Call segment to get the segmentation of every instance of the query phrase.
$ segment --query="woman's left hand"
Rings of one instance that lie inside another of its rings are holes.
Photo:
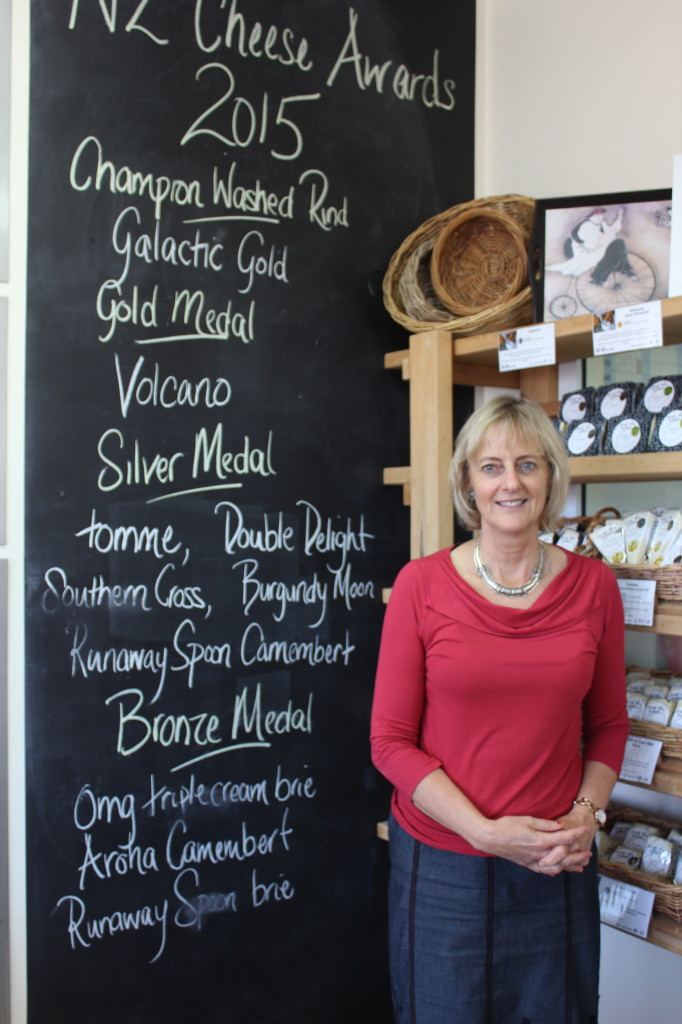
[[[576,872],[581,872],[589,862],[592,856],[593,841],[598,829],[598,825],[589,809],[581,806],[574,806],[569,813],[562,817],[561,822],[565,829],[583,828],[581,832],[573,843],[568,847],[564,845],[558,845],[548,852],[538,863],[539,868],[557,867],[561,870]]]

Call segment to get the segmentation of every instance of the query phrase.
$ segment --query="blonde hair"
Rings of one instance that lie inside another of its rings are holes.
[[[536,442],[548,464],[550,475],[549,494],[539,525],[540,530],[555,530],[565,502],[570,476],[568,460],[564,446],[545,411],[532,400],[504,395],[492,399],[471,415],[458,434],[449,474],[456,514],[464,527],[470,530],[481,528],[481,517],[470,495],[469,463],[480,447],[487,432],[493,427],[499,427],[515,436]]]

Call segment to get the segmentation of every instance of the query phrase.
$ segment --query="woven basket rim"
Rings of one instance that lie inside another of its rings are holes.
[[[649,573],[656,578],[668,576],[676,577],[682,575],[682,564],[675,564],[659,566],[654,566],[644,563],[616,564],[610,563],[606,563],[617,574],[632,572],[636,574]]]
[[[390,259],[383,281],[383,296],[385,308],[393,320],[412,333],[418,333],[431,330],[447,330],[455,334],[470,335],[490,330],[518,326],[521,320],[532,315],[532,296],[529,284],[507,304],[492,307],[481,313],[466,317],[449,316],[443,320],[443,313],[435,307],[431,319],[418,319],[408,314],[401,303],[398,283],[406,262],[413,250],[420,244],[435,240],[442,227],[457,213],[465,209],[482,209],[500,205],[506,210],[515,209],[528,218],[528,231],[529,237],[535,208],[535,200],[520,194],[509,193],[472,200],[458,204],[429,218],[404,239]]]

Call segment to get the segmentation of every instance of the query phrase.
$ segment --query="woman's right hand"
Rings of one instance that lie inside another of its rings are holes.
[[[565,870],[579,871],[589,862],[591,851],[582,848],[587,833],[593,834],[588,826],[580,826],[566,829],[560,822],[528,816],[505,816],[498,819],[485,819],[479,823],[469,841],[482,852],[504,858],[537,873],[555,876]],[[550,858],[550,864],[541,863],[551,851],[560,851],[565,850],[564,856],[559,860],[557,856]]]

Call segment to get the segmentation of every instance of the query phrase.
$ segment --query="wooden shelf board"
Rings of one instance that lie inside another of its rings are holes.
[[[555,321],[555,327],[557,362],[564,362],[591,357],[593,353],[592,342],[592,318],[590,313],[568,319]],[[456,362],[479,364],[488,367],[498,365],[498,332],[490,332],[473,337],[453,337],[453,356]],[[661,300],[664,322],[664,346],[682,343],[682,296]],[[408,349],[387,353],[384,358],[385,368],[401,368],[409,355]]]
[[[653,913],[648,936],[642,940],[639,936],[632,935],[633,938],[648,942],[682,956],[682,925],[665,915],[658,913]],[[631,934],[619,929],[613,928],[623,934]]]
[[[635,783],[628,780],[620,780],[620,781],[633,786],[651,791],[682,798],[682,771],[669,770],[671,767],[669,762],[662,762],[656,770],[651,784]]]
[[[571,483],[624,482],[644,482],[658,480],[682,480],[682,452],[650,452],[641,454],[574,457],[569,459]],[[384,469],[384,483],[389,484],[403,484],[409,482],[410,467],[393,467]]]
[[[405,467],[388,467],[383,469],[383,482],[387,485],[402,485],[409,484],[410,480],[410,466]]]
[[[660,602],[657,606],[654,616],[654,625],[650,627],[626,625],[626,629],[641,632],[651,632],[665,635],[682,636],[682,602]]]
[[[389,352],[384,354],[384,369],[400,369],[405,361],[409,359],[409,349],[402,349]]]
[[[569,458],[571,481],[577,483],[615,482],[637,482],[659,480],[679,480],[682,476],[682,452],[653,452],[634,454],[573,457]]]
[[[647,941],[682,956],[682,924],[662,914],[657,913],[652,916],[652,920]]]
[[[568,319],[555,321],[556,355],[558,363],[587,358],[593,356],[592,333],[592,315],[588,313]],[[470,338],[453,337],[453,353],[456,360],[464,362],[497,365],[498,337],[500,332],[492,332]],[[682,342],[682,296],[662,300],[662,309],[664,321],[664,345],[674,345]]]

